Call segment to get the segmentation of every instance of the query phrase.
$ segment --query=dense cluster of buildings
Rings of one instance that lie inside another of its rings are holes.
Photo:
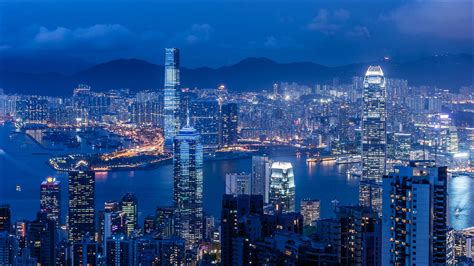
[[[164,92],[145,91],[133,94],[126,90],[96,93],[87,85],[79,85],[71,98],[13,95],[0,95],[0,114],[21,126],[79,127],[124,124],[136,127],[163,127],[166,148],[173,156],[173,205],[157,206],[155,214],[146,216],[142,224],[138,217],[139,200],[135,194],[127,193],[118,201],[108,201],[98,210],[95,198],[95,174],[89,167],[87,161],[78,161],[68,176],[67,210],[61,210],[61,201],[66,199],[61,193],[60,182],[50,177],[41,183],[38,215],[34,221],[12,221],[9,205],[0,205],[0,265],[204,265],[208,264],[235,265],[451,265],[458,263],[472,263],[474,233],[470,230],[454,231],[448,224],[448,167],[452,173],[471,173],[474,147],[474,129],[465,126],[472,122],[461,114],[472,111],[469,106],[474,100],[474,88],[464,88],[457,94],[438,89],[431,93],[424,87],[409,87],[405,80],[387,79],[379,66],[370,66],[363,78],[355,77],[350,85],[340,85],[337,79],[330,85],[305,86],[292,83],[275,84],[270,92],[230,94],[222,85],[216,89],[180,89],[179,49],[166,49]],[[306,199],[296,202],[295,174],[291,163],[272,160],[266,155],[253,155],[250,173],[227,173],[220,222],[203,212],[203,165],[205,154],[224,149],[235,149],[249,144],[284,145],[317,152],[315,156],[360,156],[360,168],[353,171],[360,176],[359,202],[350,206],[334,204],[332,217],[321,217],[319,199]]]

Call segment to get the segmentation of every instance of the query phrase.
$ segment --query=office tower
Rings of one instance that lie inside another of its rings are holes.
[[[15,258],[18,252],[19,247],[18,240],[15,236],[11,235],[6,231],[0,231],[0,265],[15,265]]]
[[[290,162],[273,162],[271,168],[269,199],[270,204],[273,206],[275,212],[278,213],[295,212],[295,187],[293,170],[292,166]]]
[[[220,141],[220,146],[224,147],[231,146],[237,144],[237,140],[238,138],[237,134],[238,126],[238,105],[235,103],[226,103],[221,106],[221,110]]]
[[[386,101],[385,80],[383,72],[380,66],[370,66],[367,71],[364,79],[362,125],[362,172],[361,181],[359,189],[359,199],[361,205],[371,207],[380,212],[381,208],[381,183],[382,177],[385,173],[386,161]]]
[[[448,237],[449,233],[447,222],[447,167],[437,167],[433,162],[425,161],[412,161],[409,166],[395,166],[394,172],[383,177],[383,204],[382,227],[382,265],[451,265],[453,261],[453,247],[449,245]]]
[[[265,203],[269,202],[270,179],[271,167],[271,160],[266,156],[252,156],[252,159],[251,194],[258,195],[262,195]]]
[[[53,220],[58,227],[61,221],[60,217],[61,213],[60,207],[61,205],[61,199],[60,182],[53,178],[49,176],[46,180],[41,183],[40,190],[40,211],[46,214],[48,219]]]
[[[39,212],[37,215],[37,219],[29,223],[27,231],[27,246],[29,250],[31,257],[36,259],[40,265],[54,265],[56,260],[56,245],[57,239],[56,226],[56,222],[47,218],[47,213]]]
[[[203,149],[200,140],[200,136],[198,132],[190,126],[188,119],[188,124],[180,130],[174,139],[174,156],[173,160],[174,168],[174,197],[175,217],[175,235],[176,235],[186,240],[187,250],[197,246],[202,239],[202,230],[203,208],[202,204],[203,182]]]
[[[205,99],[203,100],[194,100],[190,102],[189,108],[191,123],[201,136],[201,143],[205,149],[217,149],[219,142],[219,105],[217,100],[213,99]]]
[[[250,259],[248,255],[250,255],[250,247],[248,241],[245,241],[246,237],[242,236],[245,235],[239,229],[239,223],[242,223],[243,218],[248,215],[263,215],[263,195],[224,195],[222,200],[221,219],[221,265],[247,265]],[[249,224],[252,224],[249,219]]]
[[[179,87],[180,83],[180,77],[179,68],[180,62],[179,49],[175,48],[165,48],[165,59],[164,92],[164,127],[165,141],[167,145],[171,146],[173,141],[174,136],[178,133],[180,126],[179,120],[180,95]]]
[[[89,238],[85,238],[79,242],[73,243],[69,250],[71,254],[69,256],[72,260],[71,264],[66,265],[99,265],[99,246],[97,242],[93,241],[92,242]],[[109,265],[111,264],[106,264]]]
[[[448,130],[448,139],[447,152],[452,153],[457,153],[459,148],[459,143],[457,129],[455,126],[450,126]]]
[[[159,255],[160,265],[175,265],[179,266],[186,265],[186,241],[183,239],[172,237],[173,238],[168,238],[157,240],[158,244]]]
[[[320,201],[316,199],[301,199],[300,211],[304,218],[304,225],[307,226],[314,226],[316,225],[316,221],[319,220],[320,216]]]
[[[113,236],[107,240],[106,259],[106,265],[133,265],[134,246],[132,240],[130,240],[123,235],[118,234]]]
[[[137,200],[136,196],[132,193],[127,193],[127,194],[123,196],[121,203],[121,210],[126,214],[127,226],[126,232],[129,237],[133,231],[137,228],[138,216],[138,211]]]
[[[149,216],[145,217],[143,231],[144,235],[150,235],[154,233],[155,233],[156,229],[156,216],[154,215],[147,215]]]
[[[407,133],[394,133],[393,139],[394,145],[394,159],[400,162],[406,163],[410,160],[411,142],[411,134]]]
[[[162,237],[160,238],[170,237],[174,235],[174,226],[175,208],[172,206],[158,206],[156,209],[156,230],[157,236]]]
[[[230,173],[226,175],[225,195],[226,194],[233,194],[237,195],[244,194],[251,194],[251,175],[246,173]]]
[[[68,225],[69,241],[76,242],[82,241],[83,237],[87,235],[92,238],[95,234],[95,176],[94,172],[88,170],[87,164],[81,160],[76,166],[74,170],[69,172],[68,187],[69,198],[68,203],[69,208],[68,213]]]
[[[27,230],[28,222],[24,220],[20,220],[15,222],[15,235],[18,239],[18,243],[20,248],[25,248],[27,244],[26,242],[27,238]]]
[[[5,231],[9,232],[11,229],[11,217],[10,206],[5,204],[4,205],[0,205],[0,231]]]
[[[120,204],[116,201],[106,201],[104,204],[104,210],[99,212],[99,221],[98,225],[99,227],[97,239],[98,243],[102,245],[104,250],[106,250],[106,240],[114,233],[118,231],[123,234],[126,230],[120,230],[123,226],[117,225],[116,218],[117,214],[124,216],[124,220],[126,219],[126,215],[120,211]]]

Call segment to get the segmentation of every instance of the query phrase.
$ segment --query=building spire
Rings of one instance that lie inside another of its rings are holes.
[[[186,124],[187,122],[186,127],[189,128],[190,126],[190,120],[189,109],[189,105],[187,108],[187,115]]]

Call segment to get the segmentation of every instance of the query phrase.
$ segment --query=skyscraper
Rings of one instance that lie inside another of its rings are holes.
[[[302,199],[301,202],[300,209],[302,216],[303,214],[304,221],[304,225],[307,226],[314,226],[316,225],[316,221],[319,220],[320,216],[320,201],[316,199]]]
[[[394,172],[383,178],[383,204],[382,227],[382,265],[453,265],[453,247],[449,240],[449,230],[447,222],[447,167],[436,167],[433,162],[425,161],[412,161],[409,166],[395,166]]]
[[[230,174],[226,174],[226,183],[225,194],[229,194],[238,195],[247,194],[247,195],[251,194],[251,188],[250,190],[251,184],[251,175],[246,173],[228,173]]]
[[[266,156],[252,156],[251,190],[251,194],[256,195],[262,195],[265,203],[269,202],[270,177],[271,167],[271,160]]]
[[[56,226],[55,221],[48,218],[47,215],[49,213],[42,212],[38,212],[36,220],[32,221],[28,224],[27,235],[27,246],[30,252],[30,256],[37,259],[39,265],[54,265],[56,260],[56,245],[57,239]]]
[[[180,95],[179,87],[180,83],[179,65],[180,59],[179,53],[179,49],[175,48],[165,48],[165,54],[164,97],[164,125],[165,141],[168,146],[171,146],[173,142],[173,138],[177,133],[180,127],[179,119]]]
[[[222,265],[248,265],[248,258],[247,256],[249,252],[242,252],[245,250],[249,251],[248,242],[240,231],[239,223],[242,223],[242,219],[247,215],[263,215],[263,197],[260,195],[224,195],[222,200],[221,219],[221,261]],[[254,232],[252,233],[256,234],[259,232]]]
[[[363,100],[362,127],[362,174],[359,192],[360,205],[371,207],[380,212],[381,208],[381,185],[382,177],[385,173],[386,163],[386,95],[384,74],[380,66],[370,66],[367,71],[364,79]]]
[[[214,99],[208,100],[194,100],[190,102],[189,111],[190,109],[190,116],[193,127],[198,131],[201,136],[201,143],[205,149],[217,149],[219,142],[219,106],[218,101]]]
[[[0,231],[10,231],[11,229],[11,216],[10,205],[9,205],[3,204],[5,205],[0,205]]]
[[[41,183],[40,190],[40,210],[47,215],[47,218],[54,221],[57,227],[61,221],[60,220],[61,211],[60,208],[61,204],[60,182],[53,178],[49,176],[46,180]]]
[[[295,187],[293,170],[291,162],[272,162],[271,173],[269,199],[270,204],[273,206],[275,212],[280,213],[295,212]]]
[[[93,237],[95,233],[95,176],[94,172],[88,170],[87,162],[81,161],[76,164],[75,170],[69,172],[68,185],[69,199],[68,204],[69,208],[68,215],[68,225],[69,241],[76,242],[81,242],[84,236],[89,235],[89,237]]]
[[[137,204],[138,204],[136,196],[132,193],[128,193],[123,196],[121,203],[121,210],[126,214],[127,224],[127,235],[130,235],[137,228],[138,216],[138,208]]]
[[[220,145],[224,147],[233,145],[237,144],[237,139],[238,117],[238,105],[235,103],[226,103],[221,106],[221,118],[220,139],[221,137]]]
[[[202,232],[203,226],[202,222],[203,216],[202,196],[203,190],[203,150],[200,139],[199,133],[189,125],[189,119],[187,125],[181,129],[174,139],[174,157],[173,161],[174,167],[174,204],[176,209],[175,216],[175,234],[180,237],[186,240],[186,245],[187,249],[193,249],[202,239]]]
[[[156,209],[156,228],[157,234],[159,237],[164,238],[171,237],[174,233],[174,219],[176,211],[174,207],[172,206],[158,206]]]

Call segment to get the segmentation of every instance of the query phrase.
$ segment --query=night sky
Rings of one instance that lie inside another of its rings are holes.
[[[31,57],[44,56],[74,58],[94,63],[120,58],[138,58],[162,64],[164,47],[179,47],[182,51],[182,64],[189,67],[206,66],[214,67],[231,64],[250,56],[267,57],[281,62],[310,61],[330,66],[381,59],[385,56],[407,59],[442,53],[473,53],[473,1],[443,1],[439,0],[409,1],[385,1],[381,0],[349,1],[310,1],[292,0],[275,2],[267,0],[239,1],[195,1],[189,0],[167,1],[60,1],[25,1],[11,0],[0,2],[0,57]]]

